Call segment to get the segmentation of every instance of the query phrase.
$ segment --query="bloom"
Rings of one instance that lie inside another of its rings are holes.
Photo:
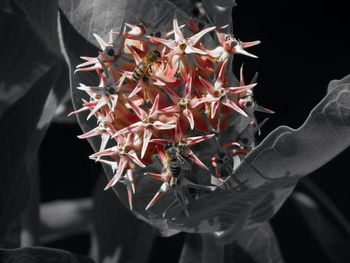
[[[153,30],[142,24],[136,25],[126,24],[119,37],[119,43],[106,43],[95,35],[103,51],[109,48],[114,51],[114,57],[109,59],[101,53],[96,57],[78,66],[78,71],[95,70],[100,80],[99,86],[81,84],[78,89],[85,91],[91,99],[83,101],[83,107],[73,113],[78,114],[89,111],[88,118],[98,117],[98,126],[79,137],[86,138],[93,136],[101,136],[101,147],[90,158],[111,167],[112,175],[106,189],[113,187],[119,182],[126,185],[129,207],[134,208],[133,202],[144,204],[142,211],[136,210],[146,218],[158,215],[161,208],[162,220],[175,212],[178,219],[183,214],[190,218],[192,203],[220,188],[251,148],[250,143],[242,143],[240,136],[247,130],[256,132],[250,128],[256,120],[249,107],[258,107],[249,103],[256,83],[245,84],[242,71],[239,85],[233,85],[228,77],[227,66],[232,55],[245,52],[239,49],[251,46],[258,42],[246,43],[238,41],[233,45],[234,40],[228,37],[223,40],[223,34],[216,31],[218,46],[214,51],[208,50],[202,40],[205,35],[217,28],[213,26],[187,35],[181,31],[184,26],[179,27],[177,19],[173,18],[171,31],[158,34],[146,35]],[[239,134],[231,129],[241,129],[241,125],[247,127]],[[152,192],[143,188],[143,181],[152,188]],[[168,197],[160,198],[165,195],[173,197],[170,203]],[[191,21],[191,29],[196,28]]]

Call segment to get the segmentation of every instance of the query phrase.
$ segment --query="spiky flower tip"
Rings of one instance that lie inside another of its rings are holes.
[[[192,27],[180,26],[174,17],[172,30],[167,33],[149,33],[150,29],[143,24],[137,25],[126,24],[121,33],[111,31],[107,43],[99,35],[94,35],[101,48],[98,57],[80,57],[86,61],[77,66],[76,72],[83,71],[96,71],[100,81],[97,86],[80,85],[78,89],[85,91],[89,96],[88,100],[83,100],[82,107],[70,114],[89,112],[87,119],[94,117],[97,121],[97,127],[78,137],[83,138],[101,136],[100,150],[89,157],[111,167],[113,175],[105,189],[111,188],[119,182],[126,186],[129,205],[133,210],[133,197],[139,193],[142,197],[143,211],[150,214],[157,206],[162,208],[163,217],[175,206],[180,207],[181,212],[188,216],[191,212],[189,208],[191,201],[203,194],[209,194],[222,184],[225,179],[231,175],[244,157],[254,146],[253,134],[260,128],[254,116],[254,111],[273,112],[255,104],[253,97],[253,88],[257,85],[255,77],[250,84],[246,84],[243,77],[243,66],[240,70],[240,81],[234,84],[232,72],[227,70],[233,56],[240,54],[256,58],[244,49],[261,43],[259,41],[242,42],[231,35],[222,32],[223,28],[209,27],[199,31]],[[145,181],[153,183],[158,181],[153,188],[138,189],[137,182]],[[215,43],[216,47],[206,47],[205,38]],[[165,193],[172,198],[162,197]]]

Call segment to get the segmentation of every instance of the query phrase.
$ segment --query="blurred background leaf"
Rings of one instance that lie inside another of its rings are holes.
[[[41,248],[39,247],[33,248],[27,247],[29,248],[13,249],[0,249],[0,261],[4,263],[35,263],[44,262],[67,263],[92,263],[95,262],[86,257],[74,254],[70,252],[56,249],[48,248]]]
[[[107,183],[107,180],[103,174],[101,174],[96,185],[94,196],[93,218],[92,231],[92,244],[97,247],[91,249],[97,253],[93,257],[98,262],[130,262],[145,263],[149,262],[150,255],[154,242],[155,235],[151,226],[138,219],[124,207],[112,191],[103,191],[104,187]]]
[[[203,263],[228,262],[233,263],[237,262],[254,263],[284,263],[279,247],[278,242],[272,229],[269,223],[265,223],[258,226],[240,231],[233,242],[225,245],[220,242],[215,236],[206,234],[201,235],[195,234],[188,234],[184,244],[179,263],[189,263],[196,262]]]
[[[19,214],[24,208],[29,195],[32,169],[40,143],[55,113],[57,106],[67,91],[68,85],[68,77],[65,61],[61,54],[62,42],[59,38],[59,29],[57,25],[57,14],[58,6],[56,1],[47,2],[34,0],[29,2],[17,1],[7,1],[0,12],[1,26],[1,59],[6,65],[0,69],[0,127],[7,127],[0,130],[0,135],[3,141],[0,150],[0,157],[2,161],[2,174],[0,188],[0,242],[4,239],[7,227]]]

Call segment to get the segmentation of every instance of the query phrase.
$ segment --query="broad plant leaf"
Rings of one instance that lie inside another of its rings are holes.
[[[173,209],[167,218],[163,219],[161,213],[169,202],[166,195],[158,206],[158,213],[145,212],[144,208],[158,187],[145,177],[138,177],[138,191],[134,199],[134,212],[140,217],[163,230],[172,229],[189,232],[203,232],[226,231],[220,233],[224,243],[231,242],[235,235],[246,225],[252,226],[264,223],[272,217],[290,194],[299,179],[317,169],[337,155],[350,144],[349,128],[350,84],[344,83],[335,88],[314,108],[305,122],[299,129],[294,130],[288,127],[282,126],[273,131],[264,141],[249,154],[238,169],[224,184],[224,189],[219,189],[193,202],[190,208],[190,216],[185,216],[180,209]],[[127,203],[125,190],[123,185],[118,185],[117,190],[123,202]]]
[[[92,239],[95,241],[91,242],[96,245],[97,252],[96,259],[99,262],[123,262],[147,263],[152,247],[155,236],[154,232],[151,226],[133,216],[120,202],[112,191],[102,191],[107,181],[105,177],[101,174],[96,185],[94,196],[94,204],[92,212],[93,223],[92,221],[93,232]]]
[[[297,192],[292,194],[291,198],[293,203],[301,215],[305,220],[305,222],[308,228],[312,232],[322,249],[326,254],[332,262],[344,263],[350,261],[350,253],[348,249],[350,242],[350,238],[347,232],[338,224],[334,223],[335,222],[334,218],[330,217],[327,210],[322,209],[322,204],[318,202],[310,196],[305,193]]]
[[[224,262],[235,262],[258,263],[282,263],[284,262],[280,251],[279,250],[278,242],[271,227],[267,222],[259,226],[249,229],[245,229],[240,232],[236,237],[235,241],[225,246],[225,256]]]
[[[201,235],[197,234],[187,234],[184,245],[183,245],[179,261],[179,263],[184,263],[201,262],[202,256],[202,242]]]
[[[60,8],[78,33],[86,39],[92,44],[97,45],[96,39],[93,36],[93,32],[99,35],[104,39],[108,39],[108,35],[111,29],[120,30],[123,22],[137,24],[141,22],[149,24],[152,28],[156,28],[158,30],[164,30],[164,27],[170,27],[173,17],[176,15],[180,21],[185,22],[188,16],[174,5],[167,1],[155,0],[144,0],[138,1],[134,0],[130,1],[124,0],[117,1],[109,0],[106,1],[98,0],[76,1],[70,0],[59,0]],[[82,46],[80,48],[84,49],[86,47]],[[77,55],[81,55],[79,52]]]
[[[1,117],[6,109],[7,109],[30,90],[33,85],[39,80],[41,76],[48,72],[53,63],[50,59],[52,57],[46,52],[41,51],[46,48],[38,36],[33,31],[26,18],[20,13],[14,11],[10,13],[0,9],[0,27],[1,47],[2,51],[0,57],[3,64],[0,70],[0,115]]]
[[[295,130],[285,126],[279,127],[266,137],[263,142],[248,155],[233,175],[224,184],[225,190],[218,189],[204,198],[195,201],[189,217],[180,217],[166,223],[172,228],[190,232],[203,232],[231,230],[230,235],[244,225],[251,225],[263,223],[272,217],[287,198],[299,179],[315,170],[323,165],[349,146],[350,142],[349,124],[350,93],[350,84],[345,79],[336,87],[314,108],[305,122],[301,127]]]
[[[235,262],[258,263],[283,263],[281,252],[280,254],[278,243],[270,224],[266,222],[260,226],[242,230],[236,236],[234,241],[228,244],[224,245],[219,239],[212,235],[208,234],[201,235],[197,234],[188,234],[180,258],[180,263],[200,262],[204,263],[209,262],[218,262],[227,263]]]
[[[70,252],[56,249],[39,247],[32,248],[28,247],[27,248],[13,249],[0,249],[0,262],[7,263],[33,263],[44,262],[67,263],[93,263],[94,261],[86,257],[80,255],[74,254]]]
[[[29,193],[28,170],[32,163],[42,139],[59,103],[67,88],[68,84],[67,73],[64,60],[61,54],[57,23],[57,14],[58,6],[56,1],[48,1],[33,0],[31,1],[12,1],[10,7],[0,11],[2,41],[0,45],[2,49],[2,60],[6,65],[0,69],[0,128],[0,135],[2,142],[0,149],[0,157],[2,161],[2,171],[0,181],[0,243],[2,242],[8,226],[24,208]]]
[[[150,211],[145,211],[145,207],[159,188],[159,184],[153,180],[143,175],[144,171],[140,171],[136,179],[137,190],[133,200],[133,212],[140,218],[159,228],[164,235],[169,235],[177,231],[196,233],[218,232],[224,242],[231,242],[233,237],[245,226],[253,227],[264,223],[274,215],[292,191],[299,178],[308,174],[320,167],[350,145],[349,120],[350,100],[349,92],[350,84],[345,78],[340,84],[333,82],[334,86],[323,100],[315,107],[306,121],[300,128],[295,130],[285,126],[281,126],[275,130],[257,147],[250,153],[232,176],[227,179],[221,187],[210,193],[202,195],[189,205],[190,216],[186,216],[180,207],[176,206],[163,218],[163,212],[173,200],[173,196],[166,194],[161,199]],[[73,30],[80,35],[72,41],[67,40],[67,45],[76,51],[92,50],[87,42],[97,45],[92,38],[92,33],[97,33],[106,39],[107,32],[112,28],[120,28],[120,21],[134,23],[145,22],[160,30],[168,29],[175,12],[181,24],[186,21],[186,15],[166,1],[136,1],[120,2],[113,4],[109,1],[89,1],[85,7],[80,4],[62,4],[67,2],[62,1],[61,7],[66,17],[72,21]],[[118,184],[113,188],[124,204],[128,206],[126,190],[124,184]],[[82,114],[77,117],[84,132],[92,129],[97,124],[85,121],[86,115]],[[73,87],[72,94],[76,109],[80,107],[81,99],[86,96]],[[96,152],[100,142],[99,137],[89,140]],[[115,12],[116,19],[111,22],[110,16],[102,11],[108,8],[111,13]],[[79,82],[80,78],[87,73],[78,73],[73,79],[73,83]],[[248,124],[241,120],[233,120],[243,128]],[[109,168],[105,167],[108,179],[112,178],[112,172]],[[92,53],[82,53],[84,55],[96,56],[96,51]],[[72,65],[76,65],[78,61],[71,57]],[[119,15],[124,12],[124,16]]]

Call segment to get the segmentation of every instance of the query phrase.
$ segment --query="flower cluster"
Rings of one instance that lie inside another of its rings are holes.
[[[248,146],[237,139],[224,143],[220,143],[220,135],[230,128],[232,118],[238,115],[248,120],[259,129],[253,114],[254,110],[272,112],[257,105],[253,98],[253,89],[256,85],[255,80],[248,84],[244,83],[242,67],[239,85],[232,85],[227,71],[233,55],[240,54],[255,57],[244,49],[261,43],[259,41],[243,42],[231,35],[223,32],[224,28],[209,27],[201,30],[194,23],[180,26],[174,17],[172,31],[166,33],[152,32],[143,24],[137,25],[125,24],[123,32],[110,32],[108,42],[94,34],[101,48],[98,57],[80,57],[86,61],[77,66],[76,72],[83,71],[95,71],[98,75],[100,82],[98,86],[87,86],[81,83],[79,89],[85,91],[89,96],[89,101],[83,99],[82,107],[71,114],[89,111],[87,119],[94,116],[97,121],[97,127],[78,138],[101,137],[100,150],[89,157],[112,167],[114,175],[107,185],[106,190],[119,182],[126,184],[129,200],[129,205],[132,210],[132,198],[137,188],[134,177],[135,171],[156,162],[160,163],[161,167],[160,171],[148,171],[143,174],[161,182],[160,189],[149,202],[146,209],[151,208],[165,192],[174,190],[178,202],[186,214],[188,201],[178,190],[184,182],[194,188],[213,189],[213,183],[206,185],[197,184],[185,177],[193,170],[206,170],[218,183],[232,173],[233,166],[229,165],[231,171],[227,172],[226,165],[240,159],[250,150]],[[217,145],[207,164],[201,159],[192,146],[211,140]],[[214,36],[217,47],[209,49],[201,39]]]

